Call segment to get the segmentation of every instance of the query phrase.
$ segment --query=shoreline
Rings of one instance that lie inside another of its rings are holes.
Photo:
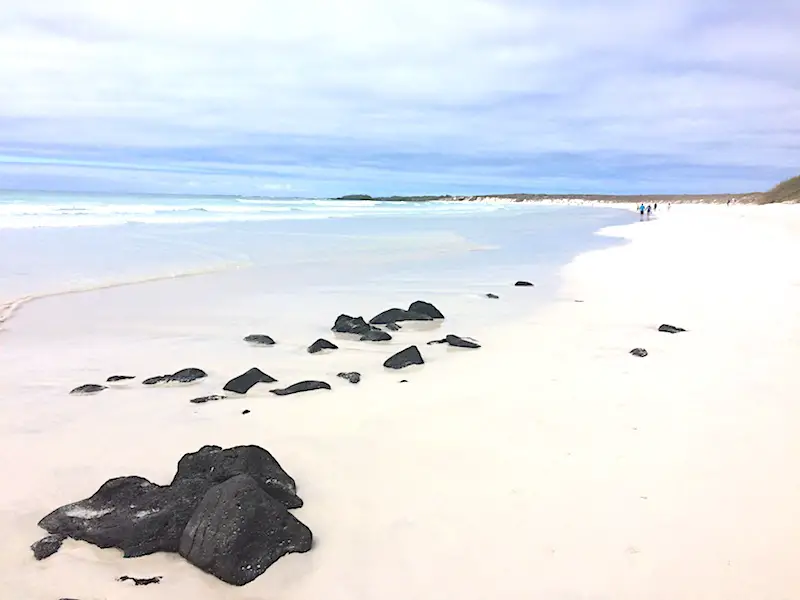
[[[6,479],[31,483],[28,490],[15,489],[17,508],[0,510],[4,530],[10,532],[0,556],[0,587],[10,598],[99,597],[164,599],[185,596],[214,600],[268,596],[280,600],[349,600],[356,595],[397,600],[430,595],[476,600],[486,597],[560,599],[572,598],[745,600],[791,596],[800,590],[800,576],[793,567],[792,550],[800,541],[800,525],[794,518],[800,498],[800,479],[790,459],[800,451],[798,391],[794,370],[800,353],[800,267],[784,259],[800,252],[800,210],[789,206],[676,206],[648,222],[603,228],[598,234],[626,239],[626,244],[580,254],[561,270],[558,298],[516,322],[487,331],[482,347],[408,373],[409,384],[369,380],[329,397],[315,393],[289,402],[258,398],[198,408],[171,404],[167,392],[116,414],[103,398],[94,403],[103,427],[72,421],[55,430],[8,440],[9,450],[27,459],[5,465]],[[307,554],[285,556],[249,586],[233,589],[164,554],[124,560],[115,552],[68,541],[57,555],[35,564],[26,546],[36,539],[36,519],[61,503],[85,497],[109,476],[135,472],[164,483],[179,456],[207,444],[255,443],[269,449],[296,479],[306,504],[296,515],[314,531],[319,544]],[[165,576],[162,584],[135,590],[114,581],[118,575]],[[157,445],[141,443],[136,430],[155,431],[167,421],[166,432]],[[663,322],[689,330],[672,336],[655,330]],[[649,350],[645,359],[627,354],[635,346]],[[239,409],[256,401],[252,415],[244,418]],[[58,455],[45,454],[47,447],[71,449]],[[78,431],[93,432],[78,445]]]

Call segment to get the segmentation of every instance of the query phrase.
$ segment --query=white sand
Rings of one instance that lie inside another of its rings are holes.
[[[631,240],[626,246],[583,255],[566,268],[560,300],[522,322],[481,336],[484,349],[434,361],[419,371],[375,378],[334,393],[259,400],[251,415],[239,414],[255,400],[234,400],[193,408],[171,389],[141,399],[132,386],[124,407],[110,396],[64,399],[92,408],[81,418],[50,423],[45,413],[21,397],[19,415],[4,414],[5,420],[34,416],[27,431],[4,435],[0,503],[0,590],[4,598],[150,599],[393,600],[436,599],[659,600],[773,600],[800,598],[800,573],[795,564],[800,541],[800,380],[796,373],[800,349],[800,213],[798,207],[674,206],[654,220],[608,231]],[[240,589],[226,586],[171,555],[122,560],[117,552],[68,541],[58,554],[37,564],[27,546],[42,535],[35,522],[53,507],[88,496],[108,477],[133,473],[166,483],[179,456],[204,444],[258,443],[269,449],[295,478],[307,506],[294,513],[315,532],[316,547],[307,554],[284,557],[253,583]],[[162,584],[136,588],[115,577],[163,575]],[[689,329],[673,336],[655,331],[664,322]],[[651,354],[642,360],[627,353],[640,345]]]

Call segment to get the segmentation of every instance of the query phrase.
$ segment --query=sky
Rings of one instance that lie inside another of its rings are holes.
[[[281,0],[69,0],[14,0],[0,3],[0,166],[0,189],[235,194],[273,196],[329,196],[345,194],[618,193],[701,193],[763,190],[800,172],[800,3],[796,0],[424,0]]]

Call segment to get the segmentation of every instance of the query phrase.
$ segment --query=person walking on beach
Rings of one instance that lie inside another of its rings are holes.
[[[653,212],[655,212],[657,208],[657,203],[654,203],[653,208]]]
[[[647,205],[646,210],[647,215],[647,219],[649,220],[651,215],[651,206],[649,205]]]
[[[640,218],[641,221],[644,217],[645,207],[643,203],[639,206]]]

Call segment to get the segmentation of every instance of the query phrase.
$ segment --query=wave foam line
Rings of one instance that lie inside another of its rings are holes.
[[[219,266],[164,275],[152,276],[133,280],[102,283],[69,289],[23,296],[7,302],[0,305],[0,332],[5,324],[24,306],[32,302],[44,299],[116,288],[143,284],[174,279],[179,279],[212,274],[252,266],[252,263],[230,263]]]

